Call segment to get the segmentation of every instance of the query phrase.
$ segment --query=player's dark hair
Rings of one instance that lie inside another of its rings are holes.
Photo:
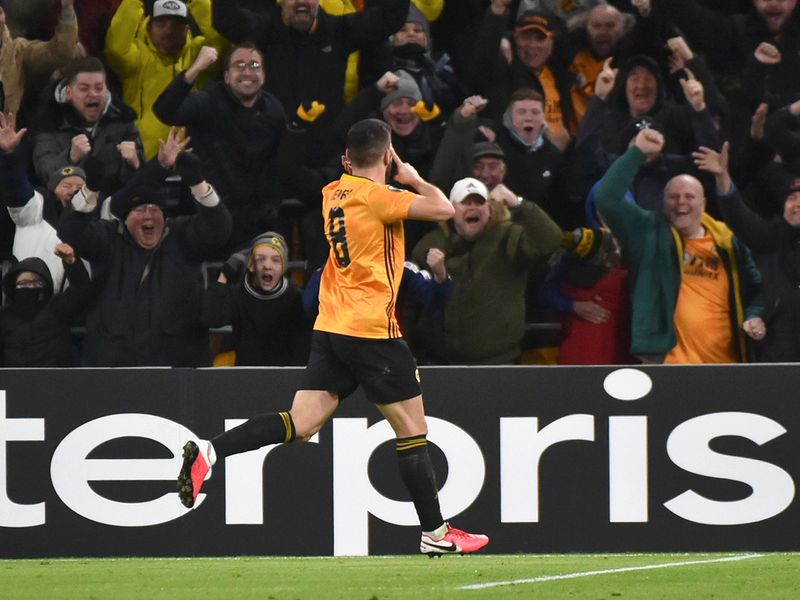
[[[350,161],[353,166],[362,168],[374,165],[380,161],[391,143],[391,130],[388,124],[378,119],[365,119],[354,124],[347,133],[347,149]]]
[[[69,84],[73,83],[79,73],[90,72],[95,72],[106,73],[104,65],[98,58],[91,56],[79,57],[69,62],[63,69],[63,76]]]

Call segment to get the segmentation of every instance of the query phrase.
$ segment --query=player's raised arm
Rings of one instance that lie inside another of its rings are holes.
[[[454,208],[445,195],[439,188],[423,179],[412,165],[402,161],[391,146],[390,152],[397,169],[394,179],[401,184],[411,186],[418,194],[409,207],[408,214],[409,219],[436,221],[446,221],[454,216]]]

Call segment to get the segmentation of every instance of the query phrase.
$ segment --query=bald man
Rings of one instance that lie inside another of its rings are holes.
[[[664,188],[663,213],[647,211],[625,200],[624,196],[637,172],[647,159],[663,149],[664,136],[653,129],[643,129],[636,137],[634,143],[609,169],[598,185],[595,195],[596,206],[621,244],[624,258],[632,274],[631,301],[633,309],[631,352],[647,363],[730,363],[747,361],[750,352],[748,340],[752,332],[762,330],[761,278],[748,248],[741,243],[724,223],[717,221],[705,212],[706,200],[702,185],[694,176],[684,174],[672,178]]]

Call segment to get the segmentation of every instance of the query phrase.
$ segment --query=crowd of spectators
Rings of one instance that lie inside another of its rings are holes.
[[[3,265],[0,366],[115,366],[304,365],[316,306],[316,275],[329,253],[320,210],[322,187],[348,169],[342,151],[347,130],[360,119],[376,117],[390,125],[395,152],[448,195],[456,213],[449,223],[407,222],[405,282],[395,308],[407,339],[422,364],[515,364],[528,361],[530,322],[557,323],[559,353],[545,361],[567,364],[708,363],[800,360],[800,10],[795,0],[70,0],[0,0],[0,259]],[[231,327],[222,344],[208,329]]]

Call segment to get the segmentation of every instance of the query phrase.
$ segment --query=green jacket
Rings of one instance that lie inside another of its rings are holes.
[[[674,313],[681,282],[681,266],[684,249],[683,239],[664,214],[645,210],[625,200],[624,195],[646,157],[638,148],[631,147],[611,165],[595,190],[595,204],[623,248],[623,257],[630,271],[632,315],[632,353],[643,358],[660,362],[677,343],[674,325]],[[748,351],[742,323],[747,319],[762,315],[763,309],[760,290],[761,278],[748,248],[737,239],[725,224],[704,213],[703,224],[714,240],[730,281],[730,321],[738,357],[741,362],[747,361]]]
[[[518,207],[510,210],[511,218],[504,206],[493,206],[493,213],[487,228],[476,240],[469,242],[458,236],[450,222],[444,223],[421,239],[413,251],[413,261],[424,268],[428,249],[437,247],[445,252],[447,272],[452,279],[451,295],[443,313],[424,313],[410,336],[414,350],[422,362],[453,364],[507,364],[517,362],[520,352],[520,345],[525,332],[525,298],[529,269],[560,247],[562,231],[543,210],[534,203],[525,201]]]

